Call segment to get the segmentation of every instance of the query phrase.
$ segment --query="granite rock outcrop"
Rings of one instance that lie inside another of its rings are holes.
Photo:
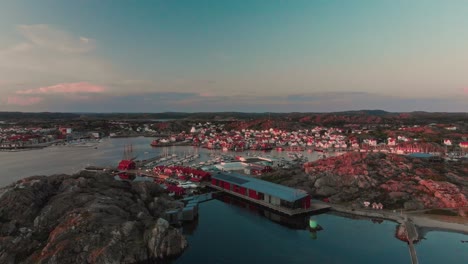
[[[27,178],[0,189],[0,263],[148,263],[159,263],[166,259],[180,254],[187,245],[187,241],[180,231],[170,226],[167,221],[161,218],[165,210],[180,206],[164,194],[163,190],[156,184],[148,182],[132,182],[116,181],[111,175],[85,172],[74,175],[35,176]]]

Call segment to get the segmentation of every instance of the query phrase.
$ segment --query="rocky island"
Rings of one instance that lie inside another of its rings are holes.
[[[85,172],[74,175],[34,176],[22,180],[0,189],[0,263],[154,263],[160,263],[169,258],[180,254],[188,244],[185,238],[177,229],[172,227],[161,217],[165,210],[179,206],[177,202],[168,197],[158,185],[150,182],[131,182],[117,181],[110,175]]]

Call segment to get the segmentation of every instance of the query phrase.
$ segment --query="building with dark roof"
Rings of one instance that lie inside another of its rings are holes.
[[[211,182],[212,187],[219,189],[265,206],[285,213],[290,215],[307,211],[311,206],[311,199],[309,194],[304,191],[265,181],[252,177],[247,176],[236,173],[229,173],[219,172],[212,175]]]

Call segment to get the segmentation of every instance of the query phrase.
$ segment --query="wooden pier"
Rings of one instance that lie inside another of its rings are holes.
[[[150,164],[156,161],[164,156],[165,155],[161,155],[154,157],[143,160],[135,160],[136,165],[139,167],[147,167],[149,163]]]
[[[296,215],[308,213],[317,213],[326,211],[330,209],[330,205],[319,203],[312,203],[310,208],[305,208],[291,209],[284,207],[274,205],[261,200],[254,199],[250,197],[231,191],[212,184],[208,185],[212,188],[234,196],[239,197],[250,202],[257,204],[270,209],[281,213],[287,215],[291,216]]]

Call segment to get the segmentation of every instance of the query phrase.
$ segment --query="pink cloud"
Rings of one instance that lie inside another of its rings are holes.
[[[468,87],[466,88],[464,88],[464,94],[468,95]]]
[[[13,105],[26,106],[33,105],[39,103],[43,101],[43,98],[39,97],[29,97],[13,96],[9,96],[7,100],[7,104],[9,105]]]
[[[15,93],[20,94],[54,94],[60,93],[65,94],[88,93],[101,93],[107,90],[102,86],[92,84],[85,82],[78,82],[76,83],[63,83],[51,86],[37,88],[35,89],[20,90]]]
[[[91,99],[91,97],[87,95],[80,95],[75,94],[71,95],[68,97],[74,100],[87,100]]]

